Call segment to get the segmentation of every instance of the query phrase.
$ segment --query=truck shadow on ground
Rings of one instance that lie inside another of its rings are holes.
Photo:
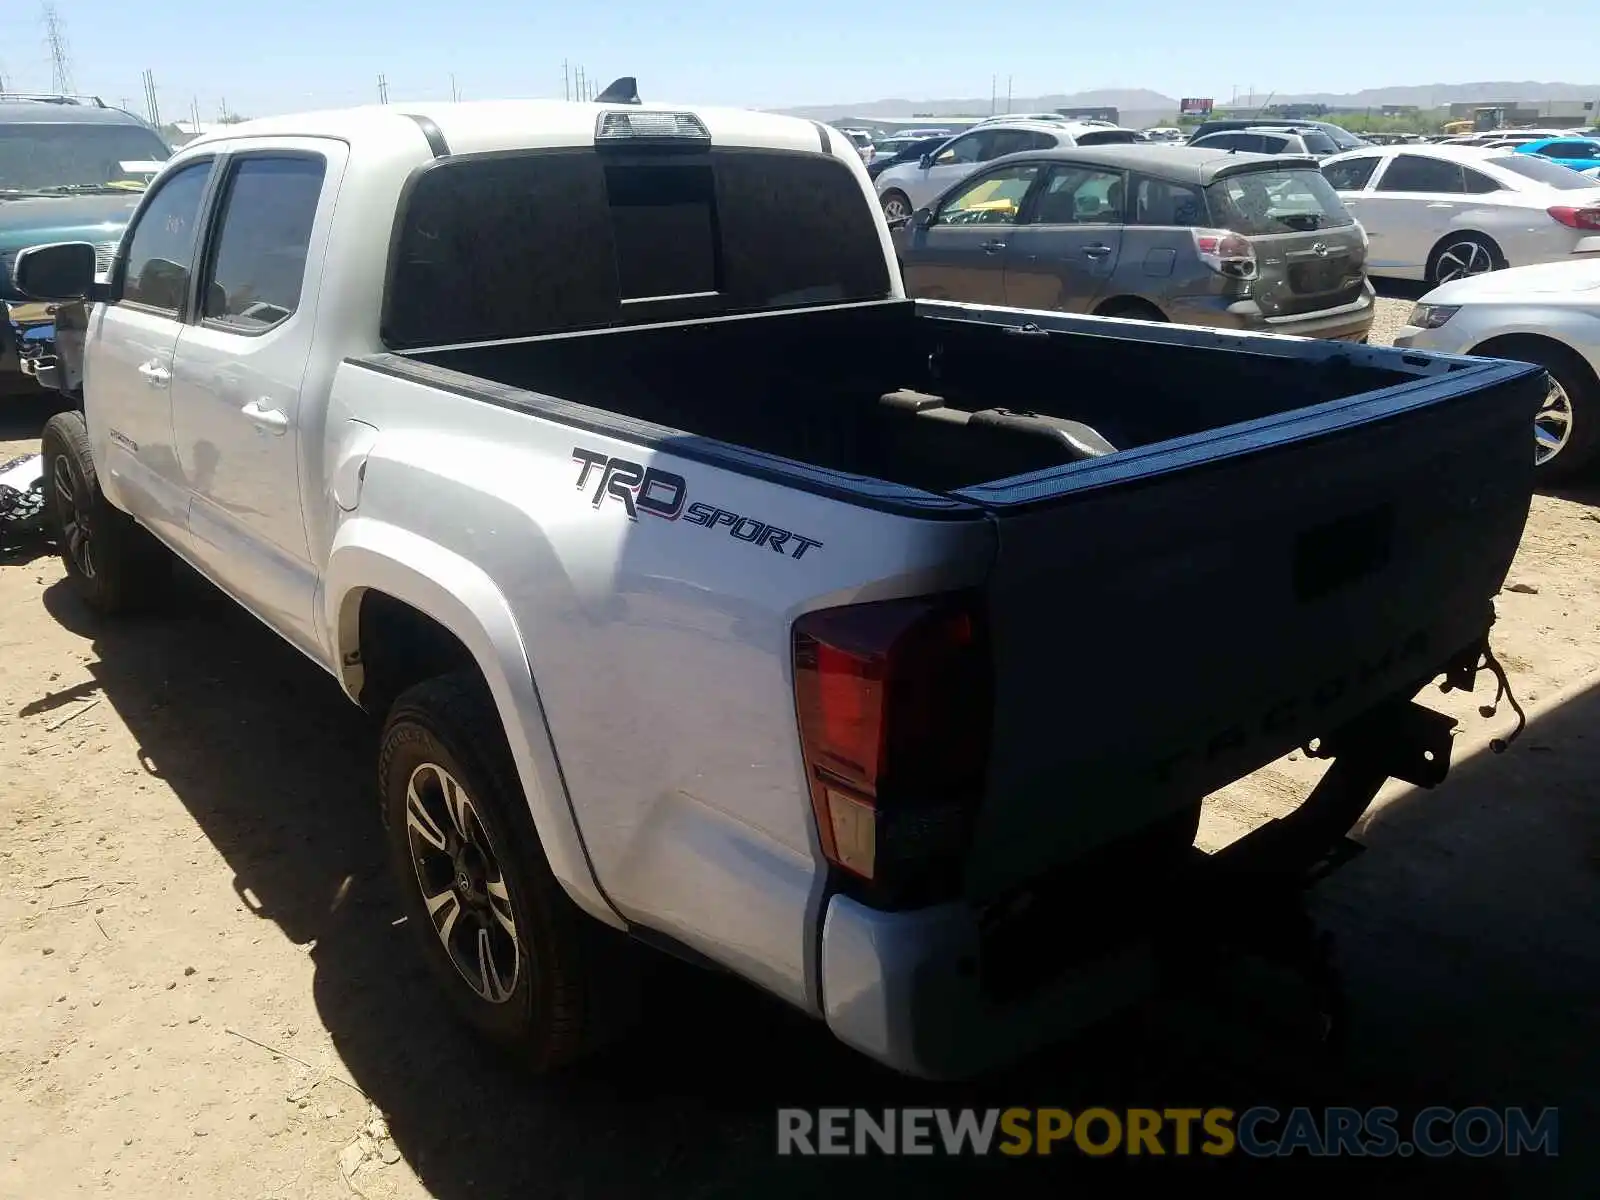
[[[435,1196],[709,1196],[867,1194],[913,1184],[925,1196],[1054,1194],[1136,1170],[1226,1170],[1236,1184],[1352,1174],[1371,1195],[1470,1180],[1473,1196],[1579,1195],[1592,1167],[1600,1052],[1592,1035],[1600,984],[1600,807],[1600,689],[1539,720],[1507,756],[1461,762],[1443,787],[1390,806],[1367,829],[1368,852],[1320,888],[1315,905],[1341,939],[1341,961],[1351,983],[1352,1042],[1336,1056],[1296,1034],[1304,1009],[1288,981],[1221,980],[1215,988],[1158,1003],[992,1081],[939,1087],[892,1077],[832,1041],[820,1026],[733,982],[672,965],[670,985],[651,988],[643,1030],[598,1060],[548,1080],[520,1076],[457,1029],[421,969],[386,876],[372,774],[376,730],[322,673],[201,582],[186,582],[174,615],[106,625],[93,621],[62,582],[45,593],[53,617],[95,640],[94,677],[138,741],[146,769],[168,782],[233,870],[239,895],[298,945],[314,944],[316,1005],[352,1078],[387,1115],[401,1154]],[[774,1156],[777,1106],[1060,1106],[1367,1105],[1561,1105],[1564,1157],[1557,1161],[1290,1160],[1271,1166],[1239,1161],[1093,1159],[1071,1152],[1040,1161],[798,1160]],[[1252,920],[1252,913],[1174,913],[1188,927]]]

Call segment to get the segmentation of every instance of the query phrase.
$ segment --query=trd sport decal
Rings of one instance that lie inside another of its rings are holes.
[[[820,548],[823,543],[713,505],[687,502],[687,485],[683,476],[579,447],[572,450],[573,460],[581,465],[575,486],[581,491],[587,487],[599,467],[591,504],[598,510],[608,498],[622,504],[629,520],[637,520],[640,512],[667,520],[679,520],[714,531],[725,528],[731,537],[755,546],[764,546],[798,560],[811,548]]]

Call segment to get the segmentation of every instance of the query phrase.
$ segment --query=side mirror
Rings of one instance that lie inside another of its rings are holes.
[[[927,153],[922,155],[919,161],[920,168],[925,170],[931,168],[934,163],[934,157],[932,153]]]
[[[33,299],[51,301],[89,300],[95,289],[96,251],[92,244],[85,242],[62,242],[27,248],[18,254],[13,267],[13,282],[18,291]]]
[[[911,215],[910,222],[912,228],[918,230],[925,229],[931,225],[933,216],[931,208],[925,207],[917,210]]]

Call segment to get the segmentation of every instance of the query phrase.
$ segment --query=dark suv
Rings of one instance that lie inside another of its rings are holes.
[[[1049,150],[1012,155],[986,164],[893,231],[907,294],[915,297],[1364,341],[1374,317],[1374,293],[1364,274],[1368,239],[1319,171],[1315,158],[1228,153],[1186,147],[1130,145]]]
[[[34,386],[21,371],[20,345],[34,376],[43,382],[53,365],[54,314],[50,307],[26,300],[12,287],[11,268],[17,252],[30,246],[61,241],[85,241],[95,244],[103,267],[107,265],[155,167],[170,156],[170,148],[156,130],[133,114],[88,97],[18,97],[0,94],[0,396]]]

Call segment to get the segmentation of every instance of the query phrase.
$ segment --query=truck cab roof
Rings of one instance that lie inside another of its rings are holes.
[[[633,114],[690,113],[709,130],[711,142],[783,150],[856,154],[846,135],[813,121],[746,110],[663,103],[624,105],[543,100],[510,100],[374,105],[254,119],[207,134],[185,145],[185,151],[227,140],[264,136],[332,137],[348,142],[356,153],[364,146],[424,135],[437,155],[476,154],[544,147],[594,145],[600,113],[623,111]]]

